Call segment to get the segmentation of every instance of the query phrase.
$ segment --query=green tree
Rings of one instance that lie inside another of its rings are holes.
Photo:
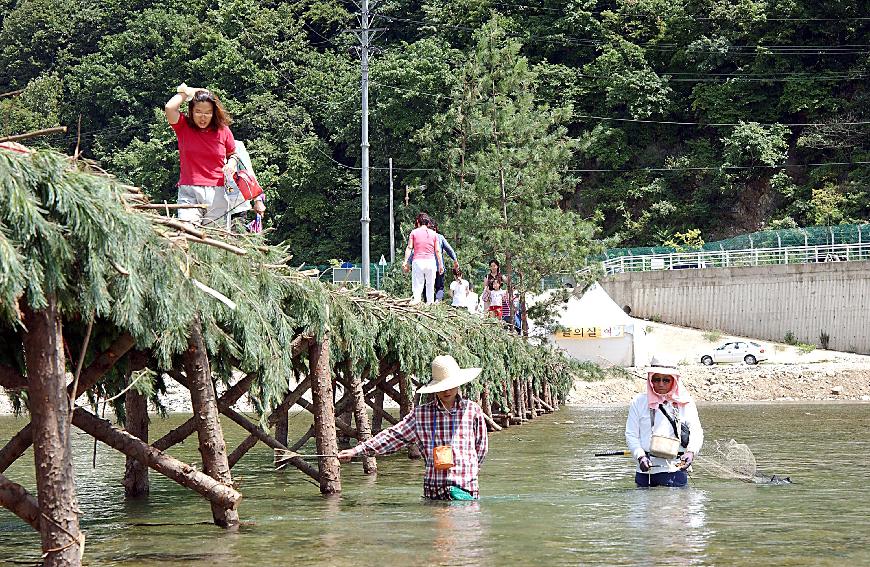
[[[447,234],[456,234],[455,243],[475,267],[484,265],[489,257],[504,258],[503,271],[507,277],[509,293],[536,289],[542,277],[559,272],[576,270],[594,248],[592,223],[560,206],[565,191],[571,188],[573,181],[565,171],[576,143],[561,124],[570,116],[570,108],[552,108],[536,104],[534,98],[535,74],[524,57],[520,56],[520,44],[507,36],[499,19],[494,17],[475,34],[477,45],[454,91],[454,106],[444,115],[436,118],[434,128],[426,133],[430,140],[437,140],[436,147],[429,149],[427,155],[437,154],[444,159],[438,187],[451,216],[443,225]]]

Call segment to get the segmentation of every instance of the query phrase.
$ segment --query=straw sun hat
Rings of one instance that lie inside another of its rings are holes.
[[[431,364],[432,380],[426,385],[417,390],[417,394],[442,392],[465,384],[473,380],[479,375],[482,370],[481,368],[460,368],[456,360],[451,355],[442,355],[436,357]]]

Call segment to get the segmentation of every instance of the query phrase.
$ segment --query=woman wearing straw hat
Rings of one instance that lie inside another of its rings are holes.
[[[340,452],[338,457],[344,463],[359,455],[374,456],[393,453],[413,443],[419,446],[424,457],[426,467],[423,485],[425,498],[437,500],[467,500],[479,498],[478,471],[488,451],[487,429],[482,409],[475,403],[462,397],[459,391],[461,386],[475,379],[481,373],[481,368],[461,368],[451,355],[437,356],[431,363],[432,381],[416,392],[436,394],[434,400],[416,407],[402,421],[365,442]]]
[[[680,373],[675,364],[658,357],[653,357],[647,376],[646,392],[636,396],[630,406],[625,432],[625,437],[630,451],[637,461],[635,480],[638,486],[661,486],[678,487],[687,485],[689,467],[703,444],[703,432],[695,403],[680,379]]]

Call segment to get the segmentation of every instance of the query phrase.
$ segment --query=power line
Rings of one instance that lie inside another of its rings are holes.
[[[821,22],[838,21],[870,21],[870,17],[851,17],[847,16],[836,18],[828,17],[824,18],[814,17],[769,17],[765,16],[763,21],[817,21]],[[563,16],[568,16],[561,9],[543,6],[514,3],[493,0],[491,3],[498,6],[517,8],[527,8],[549,12],[557,13]],[[690,14],[674,14],[672,19],[688,19],[698,21],[727,21],[727,18],[717,18],[705,16],[698,16]],[[658,19],[661,18],[661,14],[640,13],[634,14],[619,14],[616,12],[611,12],[617,15],[628,16],[634,18],[641,18],[650,17]],[[587,13],[593,16],[601,16],[603,11],[594,12],[594,10]]]
[[[852,162],[825,162],[798,164],[763,165],[747,166],[709,166],[662,168],[649,167],[629,168],[601,168],[571,169],[561,170],[568,172],[658,172],[681,171],[701,171],[734,170],[771,169],[781,169],[803,167],[840,166],[870,165],[870,161],[854,161]]]
[[[800,127],[829,126],[857,126],[870,125],[870,121],[842,122],[818,123],[759,123],[751,121],[746,121],[742,123],[714,123],[692,122],[672,121],[607,117],[591,115],[575,114],[574,117],[578,118],[608,121],[628,122],[654,124],[697,126],[722,127],[733,127],[751,123],[766,127],[773,126]]]
[[[869,52],[863,49],[859,50],[837,46],[765,45],[727,46],[727,55],[755,55],[767,53],[777,55],[845,55],[864,54]],[[571,45],[580,45],[590,47],[598,47],[610,45],[609,41],[573,37],[569,36],[542,36],[531,34],[524,36],[510,36],[524,42],[536,42],[553,43],[562,47],[567,47]],[[703,50],[669,44],[651,44],[647,43],[636,45],[650,51],[658,51],[671,53],[685,51],[723,55],[720,50]],[[441,27],[473,32],[478,30],[476,28],[447,24],[439,24],[395,16],[385,16],[387,20],[412,23],[435,28]],[[747,49],[754,50],[747,53]]]

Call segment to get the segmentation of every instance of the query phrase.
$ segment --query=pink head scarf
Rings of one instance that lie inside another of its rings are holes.
[[[691,400],[691,396],[688,393],[682,386],[679,371],[676,366],[665,363],[658,360],[654,357],[651,363],[651,367],[647,369],[647,396],[649,408],[654,409],[658,407],[661,403],[670,402],[676,406],[683,406]],[[670,390],[664,394],[658,394],[653,387],[652,378],[655,374],[668,375],[673,378]]]

